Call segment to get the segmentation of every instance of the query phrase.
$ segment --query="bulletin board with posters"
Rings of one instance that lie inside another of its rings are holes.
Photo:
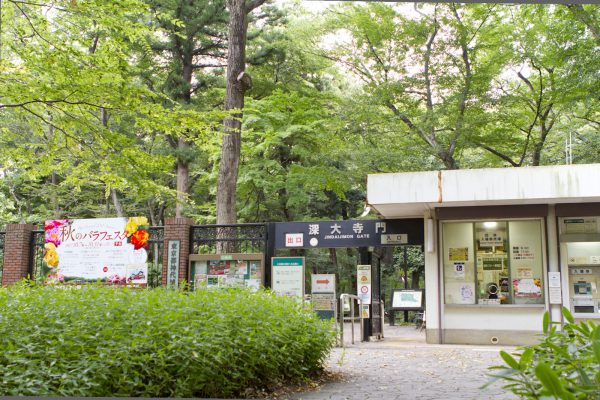
[[[191,286],[193,290],[236,286],[243,286],[257,288],[264,286],[264,255],[261,253],[233,253],[231,254],[215,254],[207,255],[191,254],[189,258],[189,269],[190,273],[189,280]]]

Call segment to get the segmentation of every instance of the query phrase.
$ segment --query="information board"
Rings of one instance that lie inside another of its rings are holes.
[[[405,311],[420,311],[424,309],[424,289],[392,289],[391,308],[392,310]]]
[[[239,286],[245,286],[253,288],[258,288],[264,285],[263,279],[264,277],[264,255],[261,253],[233,253],[229,254],[220,254],[204,255],[192,254],[189,258],[190,265],[189,269],[190,273],[190,282],[193,289],[216,288]]]
[[[276,292],[277,294],[286,296],[304,298],[305,291],[304,286],[304,257],[272,257],[272,290]]]

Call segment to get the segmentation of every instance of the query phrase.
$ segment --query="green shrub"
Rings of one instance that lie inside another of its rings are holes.
[[[192,292],[98,287],[64,288],[17,286],[0,290],[0,395],[72,396],[201,397],[228,397],[249,395],[250,390],[262,390],[283,382],[304,379],[321,368],[334,340],[330,323],[321,321],[297,302],[263,291],[254,293],[240,289]]]
[[[552,329],[550,325],[548,312],[545,313],[543,322],[544,338],[539,344],[522,348],[512,355],[503,351],[499,352],[506,365],[490,367],[501,372],[493,377],[509,382],[503,387],[522,397],[536,399],[549,398],[570,400],[575,399],[600,399],[600,326],[591,321],[575,323],[573,316],[567,309],[563,307],[564,324],[552,321]],[[556,328],[562,324],[562,331]]]

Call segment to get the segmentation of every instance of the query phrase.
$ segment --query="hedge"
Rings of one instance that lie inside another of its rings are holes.
[[[28,287],[20,285],[0,290],[0,395],[52,396],[183,397],[244,397],[258,390],[266,390],[281,383],[302,380],[321,369],[334,341],[331,322],[321,320],[295,300],[279,297],[267,291],[252,292],[242,289],[188,292],[159,289],[150,290],[98,287]]]

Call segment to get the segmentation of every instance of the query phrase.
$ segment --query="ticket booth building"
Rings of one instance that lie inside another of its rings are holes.
[[[562,321],[561,307],[566,307],[579,319],[600,319],[600,164],[539,167],[433,171],[368,175],[368,203],[386,219],[422,217],[424,221],[427,343],[486,344],[530,344],[538,341],[542,330],[542,314],[548,310],[553,321]]]

